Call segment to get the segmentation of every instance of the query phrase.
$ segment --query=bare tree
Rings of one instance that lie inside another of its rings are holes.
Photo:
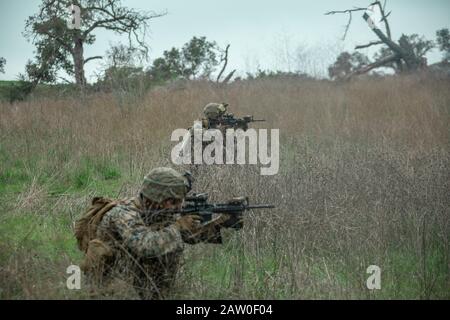
[[[228,44],[222,54],[222,56],[219,63],[223,63],[223,64],[222,68],[217,77],[216,82],[219,83],[222,75],[226,69],[228,62],[228,53],[230,45],[231,44]],[[222,82],[224,84],[228,83],[230,81],[236,70],[234,69],[228,74]]]
[[[433,48],[433,42],[421,38],[417,35],[406,36],[402,35],[398,42],[392,41],[391,30],[388,19],[391,12],[386,13],[386,0],[383,4],[379,1],[374,2],[365,8],[357,7],[350,9],[339,11],[332,11],[325,13],[326,15],[339,14],[349,14],[349,19],[345,31],[344,40],[352,20],[352,13],[362,11],[364,11],[363,17],[366,21],[375,35],[377,36],[378,40],[370,42],[366,44],[356,46],[356,50],[379,45],[386,45],[385,49],[375,62],[362,66],[351,74],[362,74],[379,67],[393,67],[397,72],[414,71],[422,67],[426,66],[426,60],[424,57],[429,50]],[[371,11],[378,11],[379,15],[379,21],[375,21],[376,18],[370,15]],[[384,30],[377,25],[382,22]]]
[[[31,75],[34,82],[54,80],[56,72],[62,68],[75,77],[76,83],[81,86],[86,84],[84,69],[85,64],[93,60],[103,58],[99,56],[84,57],[84,45],[92,45],[95,41],[94,32],[99,29],[112,31],[120,35],[124,34],[128,36],[129,46],[138,48],[145,57],[148,53],[148,45],[146,41],[150,20],[164,15],[166,13],[144,12],[122,6],[121,0],[42,0],[39,10],[35,15],[29,17],[26,22],[25,36],[36,44],[36,62],[30,63],[27,69],[32,70]],[[67,22],[71,13],[69,7],[74,4],[80,8],[81,28],[69,28]]]

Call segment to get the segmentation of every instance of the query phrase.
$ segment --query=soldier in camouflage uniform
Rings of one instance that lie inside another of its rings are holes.
[[[205,118],[202,119],[202,124],[204,129],[218,129],[222,131],[222,130],[227,129],[219,124],[219,120],[226,114],[228,104],[222,103],[208,103],[204,108],[203,112],[205,117]],[[225,134],[224,130],[222,134]]]
[[[198,216],[192,215],[178,217],[173,215],[167,216],[146,213],[147,210],[170,209],[180,208],[185,197],[190,188],[190,179],[174,170],[169,168],[155,168],[145,178],[143,184],[137,197],[120,201],[99,218],[95,228],[89,232],[93,235],[86,240],[88,246],[82,246],[86,254],[82,267],[89,277],[99,284],[105,284],[114,272],[127,275],[132,277],[134,287],[142,299],[160,299],[165,298],[174,281],[180,262],[185,243],[194,244],[200,242],[209,242],[216,243],[215,238],[220,236],[220,229],[232,218],[227,215],[221,215],[205,226],[200,224]],[[76,230],[81,230],[81,226],[76,226]],[[90,223],[96,219],[90,218]]]
[[[245,131],[248,129],[248,124],[244,122],[239,123],[234,125],[228,124],[224,121],[224,117],[234,117],[234,115],[227,112],[228,104],[224,103],[208,103],[204,108],[203,112],[204,116],[201,120],[201,129],[206,130],[211,129],[217,129],[221,131],[223,139],[223,146],[226,147],[226,129],[241,129]],[[191,134],[191,142],[193,146],[193,129],[200,129],[200,127],[195,127],[195,125],[189,129]],[[203,150],[210,142],[203,142]],[[260,119],[255,121],[261,121]]]
[[[199,129],[207,130],[212,129],[216,129],[221,131],[223,139],[223,147],[226,148],[226,130],[229,128],[233,128],[222,124],[220,121],[226,113],[228,104],[224,103],[208,103],[204,108],[203,113],[204,117],[196,122],[193,126],[189,128],[190,140],[185,140],[186,143],[190,142],[191,165],[188,169],[193,172],[198,172],[199,166],[194,164],[194,130]],[[212,141],[201,141],[202,148],[202,152]],[[187,148],[184,144],[181,149],[184,150]],[[196,138],[201,139],[201,136]],[[225,148],[224,150],[224,156],[225,154]]]
[[[203,113],[205,117],[197,121],[201,123],[201,126],[197,124],[198,126],[195,125],[189,129],[191,137],[190,143],[192,148],[191,151],[192,156],[194,151],[193,149],[194,143],[194,129],[201,129],[205,130],[212,129],[217,129],[221,131],[224,138],[225,138],[226,130],[228,128],[220,124],[220,119],[225,115],[226,111],[227,104],[221,103],[223,104],[215,103],[208,103],[204,108]],[[211,142],[202,142],[203,149]]]

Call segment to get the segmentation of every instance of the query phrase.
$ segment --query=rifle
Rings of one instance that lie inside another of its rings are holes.
[[[241,118],[235,118],[233,113],[228,113],[224,115],[223,114],[222,118],[216,120],[211,124],[218,124],[223,125],[228,127],[239,128],[246,130],[248,129],[248,124],[252,122],[263,122],[267,120],[263,119],[254,119],[253,115],[248,115]]]
[[[213,214],[217,213],[221,213],[235,215],[240,216],[245,211],[256,209],[262,209],[266,208],[271,209],[276,206],[267,204],[258,204],[250,205],[248,197],[238,197],[234,198],[227,203],[208,203],[208,193],[195,193],[191,196],[185,198],[186,203],[183,207],[180,213],[182,215],[199,214],[203,222],[211,220]]]
[[[159,210],[155,213],[159,214],[170,215],[178,214],[183,215],[199,215],[203,224],[204,223],[212,220],[212,214],[223,213],[238,217],[242,215],[243,212],[254,209],[275,208],[275,205],[261,204],[250,205],[248,197],[240,197],[234,198],[227,203],[208,203],[208,193],[195,193],[191,196],[186,197],[185,203],[181,209],[171,209]]]

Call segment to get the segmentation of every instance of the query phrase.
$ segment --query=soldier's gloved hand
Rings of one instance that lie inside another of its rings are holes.
[[[235,213],[231,214],[221,214],[222,221],[221,226],[225,228],[232,228],[238,230],[243,228],[243,217],[241,213]]]
[[[194,215],[185,215],[187,216],[183,216],[176,220],[174,224],[177,229],[183,234],[183,233],[188,234],[193,234],[199,231],[201,227],[201,220],[200,216]]]
[[[237,213],[227,214],[222,214],[224,221],[222,224],[223,227],[228,228],[232,228],[238,230],[243,228],[243,216],[241,212],[235,212]],[[237,205],[235,206],[243,205],[248,201],[245,197],[235,197],[226,202],[231,205]]]

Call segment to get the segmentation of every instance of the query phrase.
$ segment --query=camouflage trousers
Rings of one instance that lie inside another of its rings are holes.
[[[171,253],[165,255],[148,259],[141,259],[133,257],[126,258],[122,255],[112,263],[105,265],[100,269],[94,269],[86,273],[86,278],[88,283],[95,288],[100,289],[100,291],[108,290],[114,280],[120,280],[130,284],[142,300],[159,300],[166,299],[175,281],[181,260],[181,253]]]
[[[133,284],[134,288],[139,295],[141,299],[148,300],[157,300],[166,299],[174,284],[178,270],[180,266],[181,254],[177,253],[172,253],[166,255],[149,259],[145,261],[140,261],[139,265],[135,267],[133,278]]]

